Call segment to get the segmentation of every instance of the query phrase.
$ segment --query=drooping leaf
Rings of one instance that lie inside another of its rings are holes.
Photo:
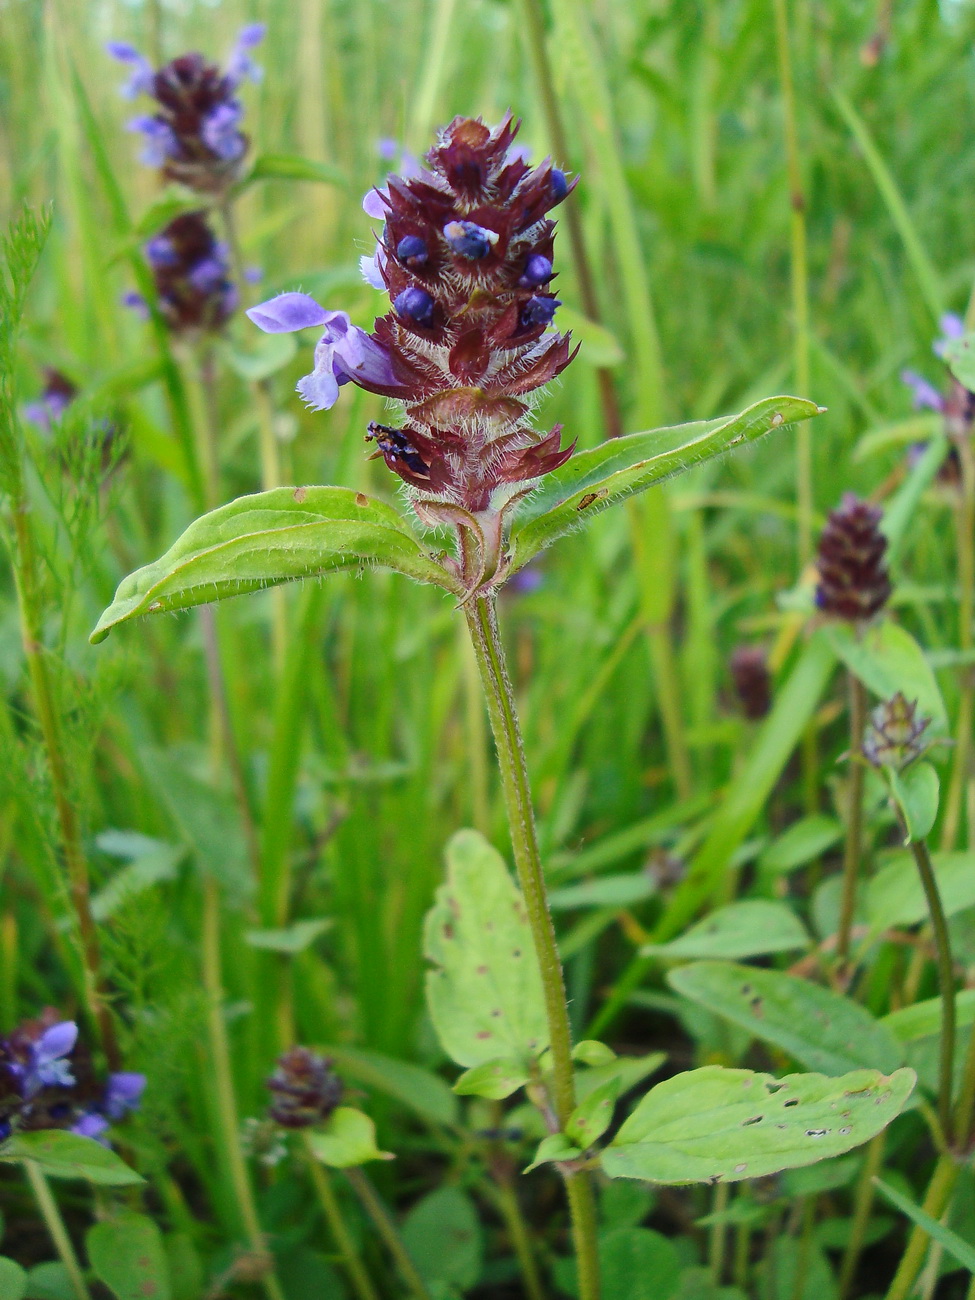
[[[329,929],[333,923],[330,918],[319,918],[294,922],[285,928],[252,930],[245,932],[244,938],[250,947],[287,954],[296,954],[305,950],[319,937]]]
[[[395,509],[352,489],[326,487],[284,487],[242,497],[195,520],[163,557],[124,578],[110,607],[103,613],[90,637],[93,644],[103,640],[116,625],[142,614],[183,609],[297,579],[372,564],[390,568],[418,581],[454,588],[446,571],[426,553]]]
[[[590,1147],[602,1136],[612,1121],[614,1109],[620,1089],[620,1076],[614,1076],[593,1090],[574,1110],[566,1124],[566,1135],[570,1141],[583,1149]]]
[[[903,1051],[890,1032],[862,1006],[808,981],[781,972],[710,960],[669,971],[668,982],[678,992],[788,1053],[805,1067],[836,1075],[864,1066],[890,1072],[903,1063]]]
[[[329,163],[291,154],[269,153],[257,156],[250,170],[240,183],[241,188],[259,180],[276,179],[309,181],[346,186],[347,178],[341,169]]]
[[[835,1079],[816,1074],[790,1075],[778,1081],[772,1075],[708,1066],[676,1076],[656,1086],[644,1098],[600,1157],[609,1177],[628,1177],[673,1184],[758,1177],[807,1164],[851,1150],[882,1130],[903,1108],[915,1084],[915,1072],[902,1068],[889,1077],[873,1070],[858,1070]]]
[[[940,784],[937,772],[929,762],[915,762],[901,773],[889,768],[886,773],[892,796],[902,816],[907,832],[907,843],[924,839],[932,829],[938,813]]]
[[[0,1161],[15,1162],[33,1160],[47,1176],[57,1178],[83,1178],[98,1184],[118,1186],[141,1184],[145,1180],[127,1165],[114,1151],[91,1138],[82,1137],[63,1130],[41,1130],[16,1134],[0,1146]]]
[[[928,918],[928,909],[923,887],[912,854],[907,853],[898,855],[872,877],[867,886],[866,909],[871,931],[876,934],[888,928],[918,924]],[[975,905],[975,852],[932,853],[932,863],[946,916],[953,915]]]
[[[447,883],[440,887],[425,923],[424,954],[435,965],[426,978],[427,1000],[431,1018],[444,1049],[459,1064],[470,1067],[502,1057],[527,1064],[547,1046],[548,1040],[540,974],[522,897],[499,854],[479,833],[465,829],[453,836],[447,847]]]
[[[171,1292],[168,1266],[161,1233],[153,1220],[144,1215],[130,1212],[98,1223],[86,1235],[86,1247],[90,1264],[95,1276],[111,1290],[119,1300],[170,1300]]]
[[[957,1234],[878,1177],[874,1177],[873,1183],[884,1197],[943,1247],[950,1255],[975,1275],[975,1248]]]
[[[520,506],[512,529],[511,548],[513,570],[519,569],[537,553],[559,537],[583,525],[610,506],[669,477],[795,421],[809,418],[818,413],[818,406],[807,400],[785,396],[765,399],[735,416],[624,436],[574,456],[563,466],[546,477],[533,495]]]
[[[573,1160],[579,1157],[582,1153],[581,1149],[572,1143],[566,1135],[561,1133],[554,1133],[541,1140],[533,1160],[523,1172],[528,1173],[545,1163]]]
[[[645,954],[668,958],[739,958],[806,948],[810,943],[810,937],[802,923],[786,903],[770,900],[755,899],[739,901],[718,909],[692,926],[682,935],[666,944],[645,946],[641,951]]]
[[[410,1212],[403,1225],[402,1236],[404,1246],[425,1281],[452,1283],[465,1290],[476,1285],[481,1275],[484,1251],[483,1236],[476,1210],[469,1197],[457,1187],[448,1186],[440,1188],[423,1198]]]
[[[28,1281],[28,1275],[21,1265],[7,1257],[0,1257],[0,1300],[23,1300],[27,1289]]]
[[[382,1092],[414,1110],[422,1118],[435,1124],[450,1125],[456,1123],[458,1115],[458,1103],[449,1085],[440,1077],[418,1065],[369,1050],[339,1046],[328,1046],[328,1054],[336,1060],[343,1073],[365,1086]]]
[[[454,1084],[454,1091],[459,1095],[474,1095],[493,1100],[501,1100],[509,1096],[528,1081],[529,1075],[520,1062],[509,1059],[499,1058],[484,1062],[465,1071]]]
[[[844,832],[842,824],[838,819],[822,814],[812,814],[794,823],[759,855],[758,866],[762,870],[779,874],[790,872],[816,858],[842,839]]]
[[[379,1150],[376,1144],[375,1126],[371,1118],[361,1111],[350,1107],[338,1107],[322,1128],[309,1132],[308,1140],[315,1157],[324,1164],[336,1168],[347,1168],[360,1165],[369,1161],[392,1158],[389,1154]]]
[[[834,621],[824,625],[822,631],[834,651],[856,677],[881,700],[887,701],[900,691],[909,702],[918,701],[918,717],[931,717],[933,731],[942,730],[946,724],[945,706],[932,669],[917,641],[903,628],[887,618],[863,630],[858,630],[845,623]]]

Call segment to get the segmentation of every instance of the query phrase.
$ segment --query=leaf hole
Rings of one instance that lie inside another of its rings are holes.
[[[805,1136],[812,1138],[819,1138],[827,1136],[831,1130],[825,1129],[810,1129],[805,1131]]]
[[[749,1126],[763,1122],[764,1115],[758,1115],[742,1121],[742,1126]]]

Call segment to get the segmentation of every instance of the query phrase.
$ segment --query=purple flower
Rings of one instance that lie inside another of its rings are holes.
[[[154,79],[154,71],[148,61],[132,45],[122,42],[109,42],[106,47],[107,52],[116,59],[131,66],[133,70],[129,79],[121,88],[121,92],[125,98],[134,99],[140,94],[152,94]]]
[[[913,391],[913,404],[916,409],[930,409],[937,412],[943,412],[945,408],[945,398],[932,384],[915,371],[906,368],[901,374],[901,381]]]
[[[141,294],[135,291],[128,291],[121,296],[121,302],[123,306],[130,310],[141,320],[148,320],[150,317],[150,311],[145,299]]]
[[[242,155],[246,147],[245,140],[237,129],[243,115],[243,110],[239,103],[235,102],[220,104],[204,117],[201,133],[204,142],[217,156],[226,161],[233,161]]]
[[[385,260],[385,255],[380,245],[377,245],[375,254],[371,257],[364,255],[359,258],[360,271],[364,280],[372,287],[381,291],[385,291],[386,286],[381,273],[381,268]]]
[[[386,214],[388,202],[388,189],[382,189],[374,188],[369,190],[363,198],[362,203],[363,211],[372,218],[378,220],[383,220]]]
[[[135,133],[143,133],[146,137],[146,142],[139,159],[146,165],[156,167],[163,166],[167,160],[175,154],[178,147],[175,135],[171,127],[165,122],[153,116],[141,115],[130,120],[126,125],[127,129]]]
[[[110,1119],[119,1120],[129,1112],[138,1109],[147,1082],[146,1075],[136,1072],[116,1072],[109,1075],[105,1097],[101,1108]]]
[[[386,349],[358,327],[353,325],[346,312],[326,310],[307,294],[288,292],[248,310],[246,314],[263,332],[274,333],[292,332],[312,326],[324,326],[324,331],[315,349],[315,366],[313,372],[299,380],[297,390],[308,406],[316,410],[329,409],[337,400],[339,386],[350,381],[370,391],[394,394],[399,385]]]
[[[71,1087],[75,1081],[69,1061],[65,1059],[74,1048],[78,1035],[77,1025],[73,1021],[57,1022],[45,1030],[36,1041],[31,1044],[30,1058],[26,1065],[11,1064],[10,1068],[19,1077],[22,1094],[28,1100],[45,1087]]]
[[[103,1135],[109,1127],[109,1122],[105,1117],[95,1112],[86,1112],[71,1127],[70,1131],[76,1135],[93,1139],[105,1146],[110,1145]]]
[[[943,357],[947,344],[963,336],[965,332],[965,324],[963,319],[955,313],[946,313],[941,316],[939,323],[942,336],[933,342],[932,349],[936,356]]]
[[[263,41],[266,31],[266,24],[254,23],[244,27],[239,34],[235,46],[228,59],[227,68],[227,78],[234,87],[248,79],[256,83],[262,79],[263,69],[250,56],[250,51]]]
[[[154,266],[171,266],[176,264],[178,258],[175,248],[171,239],[164,235],[157,235],[149,240],[145,246],[145,253],[150,263]]]
[[[448,244],[455,254],[468,260],[479,260],[487,256],[498,239],[497,233],[468,220],[454,220],[444,225],[443,234]]]

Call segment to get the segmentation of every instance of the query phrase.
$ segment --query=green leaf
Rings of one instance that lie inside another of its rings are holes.
[[[458,1121],[458,1103],[450,1087],[443,1079],[424,1068],[377,1052],[340,1046],[328,1046],[328,1055],[334,1058],[344,1073],[366,1086],[383,1092],[409,1107],[429,1123],[451,1126]]]
[[[717,1066],[709,1066],[675,1076],[656,1086],[643,1099],[600,1158],[609,1177],[629,1177],[670,1184],[753,1178],[808,1164],[849,1151],[881,1131],[903,1108],[915,1084],[915,1072],[902,1068],[889,1077],[872,1070],[858,1070],[835,1079],[816,1074],[791,1075],[777,1081],[773,1076]]]
[[[807,400],[790,397],[773,397],[755,404],[736,416],[634,434],[612,440],[573,456],[564,466],[545,477],[538,488],[517,511],[511,535],[512,572],[520,568],[543,548],[589,521],[610,506],[665,479],[759,437],[775,428],[816,415],[819,408]]]
[[[975,333],[967,332],[960,337],[947,340],[942,344],[941,356],[953,375],[966,389],[975,390]]]
[[[122,1161],[114,1151],[91,1138],[83,1137],[61,1130],[42,1130],[17,1134],[0,1146],[0,1161],[20,1162],[26,1160],[33,1160],[46,1176],[58,1178],[84,1178],[93,1183],[117,1186],[141,1184],[145,1180]]]
[[[22,1300],[27,1290],[28,1276],[25,1270],[12,1259],[5,1257],[0,1257],[0,1300]]]
[[[369,1161],[391,1159],[391,1155],[378,1149],[375,1138],[375,1126],[370,1117],[358,1110],[348,1107],[338,1107],[323,1127],[308,1133],[308,1141],[315,1156],[321,1163],[334,1168],[346,1168],[360,1165]]]
[[[919,717],[931,717],[934,731],[944,730],[946,723],[945,706],[932,669],[917,641],[905,630],[889,619],[885,619],[860,631],[845,623],[834,621],[824,624],[822,631],[834,651],[856,677],[884,702],[900,691],[909,702],[917,701]]]
[[[331,928],[333,921],[329,918],[319,918],[294,922],[286,928],[252,930],[245,932],[244,938],[248,945],[254,948],[289,954],[296,954],[305,950],[321,935]]]
[[[243,188],[259,180],[276,179],[309,181],[346,186],[347,179],[343,171],[334,165],[296,155],[279,153],[270,153],[257,156],[250,171],[242,180],[237,188]]]
[[[899,854],[868,881],[866,897],[866,910],[871,932],[878,933],[889,928],[914,925],[928,919],[927,901],[912,854]],[[932,864],[946,916],[953,915],[975,905],[975,852],[932,853]]]
[[[111,1289],[119,1300],[170,1300],[171,1292],[168,1266],[161,1233],[155,1223],[144,1214],[124,1213],[115,1218],[102,1221],[90,1229],[86,1237],[86,1247],[91,1268],[98,1279]]]
[[[402,1227],[402,1243],[425,1281],[452,1283],[465,1290],[476,1285],[481,1275],[484,1254],[483,1235],[475,1208],[469,1196],[457,1187],[449,1186],[440,1188],[423,1198],[409,1213]]]
[[[158,843],[115,873],[104,886],[91,897],[91,912],[96,921],[103,922],[111,917],[122,907],[158,883],[170,881],[176,878],[180,864],[187,855],[186,846]]]
[[[582,1153],[581,1149],[573,1145],[566,1135],[559,1132],[548,1136],[541,1141],[535,1155],[534,1161],[525,1168],[524,1173],[530,1172],[544,1163],[572,1160],[578,1158]]]
[[[820,986],[785,973],[716,961],[681,967],[668,973],[668,982],[679,993],[737,1024],[758,1038],[785,1051],[805,1067],[836,1075],[864,1066],[890,1072],[903,1063],[903,1051],[888,1029],[874,1019],[865,1008]]]
[[[527,1064],[549,1045],[540,973],[522,898],[501,857],[479,833],[464,829],[453,836],[447,847],[447,882],[437,890],[435,904],[426,917],[423,953],[437,967],[426,976],[427,1000],[431,1018],[444,1049],[459,1064],[470,1067],[503,1057]]]
[[[352,489],[325,487],[284,487],[242,497],[195,520],[163,557],[124,578],[110,607],[103,613],[90,637],[93,644],[103,640],[115,626],[140,614],[178,610],[297,579],[373,564],[389,567],[417,581],[456,589],[448,575],[423,549],[395,509]]]
[[[572,1052],[572,1058],[579,1063],[593,1067],[604,1066],[612,1066],[618,1058],[616,1053],[604,1043],[596,1040],[582,1040],[574,1045]]]
[[[740,901],[718,909],[691,927],[681,936],[665,944],[644,946],[642,954],[670,958],[704,958],[715,957],[738,958],[805,948],[811,943],[808,932],[787,904],[777,901],[757,899]]]
[[[550,891],[549,904],[553,910],[560,911],[591,907],[604,907],[623,908],[645,900],[657,893],[657,887],[652,878],[641,871],[606,876]]]
[[[679,1287],[674,1296],[674,1300],[748,1300],[745,1294],[738,1286],[718,1285],[714,1280],[709,1268],[694,1266],[682,1270]],[[822,1295],[818,1300],[827,1300]]]
[[[612,1061],[576,1072],[576,1088],[577,1098],[581,1101],[588,1097],[593,1091],[611,1079],[617,1080],[620,1094],[628,1092],[654,1073],[667,1059],[666,1053],[659,1051],[640,1056],[617,1056]]]
[[[503,1100],[529,1081],[529,1074],[518,1061],[502,1058],[481,1063],[465,1071],[454,1084],[454,1092],[460,1095],[474,1095],[493,1100]]]
[[[77,1293],[65,1266],[59,1262],[45,1262],[30,1268],[27,1281],[26,1300],[77,1300]]]
[[[822,814],[812,814],[794,823],[758,856],[758,865],[761,870],[781,874],[787,873],[815,859],[843,838],[844,832],[842,824],[835,818]]]
[[[620,1089],[620,1076],[614,1076],[596,1088],[575,1108],[566,1125],[566,1136],[575,1144],[584,1149],[591,1147],[604,1133],[612,1121],[615,1105]]]
[[[659,1232],[640,1227],[626,1227],[612,1230],[599,1238],[600,1271],[605,1295],[613,1300],[669,1300],[679,1289],[681,1270],[680,1256],[674,1242]]]
[[[836,1290],[832,1271],[821,1247],[814,1241],[801,1242],[795,1237],[779,1235],[772,1243],[765,1259],[760,1266],[761,1288],[758,1300],[835,1300]]]
[[[890,1030],[900,1042],[906,1043],[940,1034],[943,1006],[940,996],[900,1008],[883,1017],[880,1023]],[[961,989],[955,995],[956,1028],[961,1029],[975,1023],[975,989]]]
[[[907,843],[924,839],[932,829],[938,813],[940,784],[938,774],[929,762],[916,762],[901,772],[887,768],[886,773],[892,795],[902,815],[907,832]]]
[[[616,336],[604,325],[594,322],[581,313],[563,305],[559,310],[559,329],[564,333],[571,331],[574,343],[581,344],[580,359],[598,368],[612,368],[622,364],[625,354]]]
[[[872,1181],[878,1190],[884,1197],[943,1247],[950,1255],[975,1275],[975,1249],[957,1234],[922,1209],[879,1178],[875,1176]]]

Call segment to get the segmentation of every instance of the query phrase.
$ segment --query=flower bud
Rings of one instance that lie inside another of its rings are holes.
[[[282,1127],[293,1128],[309,1127],[327,1120],[342,1099],[343,1083],[331,1070],[332,1060],[303,1046],[295,1046],[278,1058],[275,1071],[267,1080],[267,1087],[272,1093],[272,1101],[268,1109],[269,1116]]]
[[[917,717],[918,701],[908,702],[903,693],[899,692],[871,712],[862,744],[862,755],[876,768],[886,767],[901,771],[921,756],[929,746],[922,736],[932,721],[929,717]]]
[[[767,715],[771,706],[771,676],[765,652],[761,647],[742,645],[734,649],[729,662],[729,669],[744,717],[752,721],[759,721]]]
[[[883,511],[847,492],[839,507],[830,514],[820,539],[817,560],[820,580],[816,590],[816,605],[823,613],[854,623],[866,622],[880,611],[888,600],[892,589],[884,559],[887,541],[879,526]]]

